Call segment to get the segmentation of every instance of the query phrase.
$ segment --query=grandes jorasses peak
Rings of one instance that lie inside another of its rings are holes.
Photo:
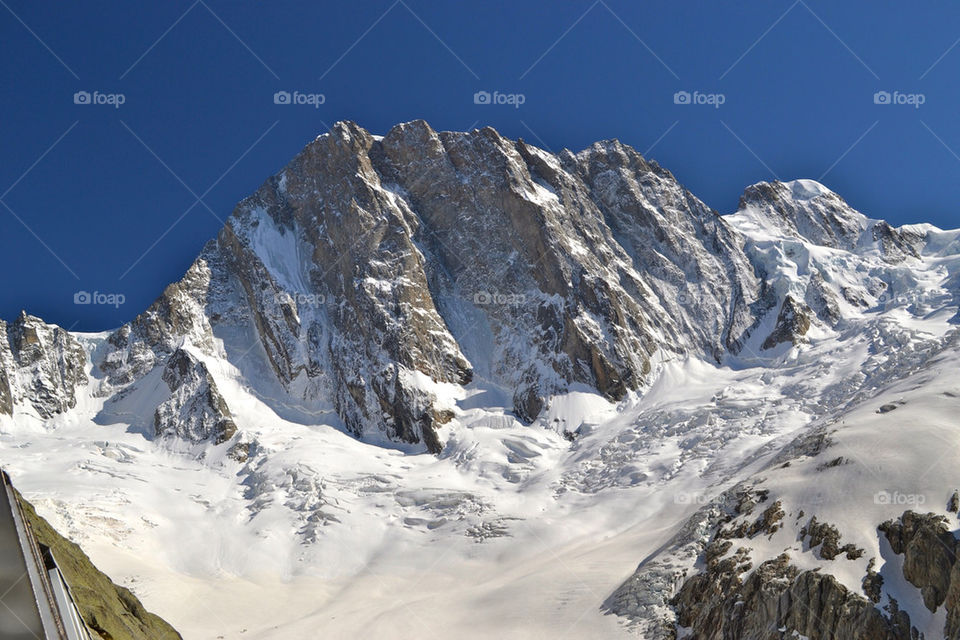
[[[341,122],[306,146],[291,163],[240,204],[181,281],[170,285],[149,309],[113,334],[95,359],[100,396],[108,396],[162,370],[176,351],[225,363],[271,407],[303,422],[335,412],[349,432],[372,439],[417,444],[437,453],[444,444],[438,430],[452,417],[449,389],[475,382],[511,399],[508,409],[525,422],[535,421],[554,396],[582,384],[614,402],[645,385],[674,353],[719,360],[746,349],[749,354],[799,343],[814,326],[836,327],[846,315],[883,301],[888,284],[901,276],[872,269],[859,274],[812,256],[797,273],[769,266],[783,260],[800,260],[790,237],[839,250],[877,253],[889,267],[918,256],[924,237],[862,216],[827,188],[812,181],[761,183],[746,189],[737,216],[722,218],[682,187],[672,174],[617,140],[599,142],[580,152],[551,153],[486,128],[469,132],[439,132],[416,120],[376,137],[352,122]],[[180,390],[174,385],[154,404],[194,396],[198,389]],[[226,403],[214,402],[216,416],[230,416]],[[0,379],[0,409],[11,401]]]
[[[750,186],[737,213],[720,217],[679,185],[670,173],[618,141],[599,142],[580,152],[551,153],[486,129],[463,133],[440,132],[412,121],[377,137],[350,123],[338,123],[240,204],[184,275],[133,321],[109,334],[73,334],[25,315],[0,330],[0,417],[8,459],[110,489],[91,527],[152,531],[139,548],[147,556],[171,539],[198,549],[189,566],[218,575],[297,565],[300,576],[374,574],[371,557],[385,558],[382,531],[418,573],[441,541],[470,540],[460,559],[503,559],[503,544],[549,550],[551,562],[531,556],[534,574],[558,558],[552,549],[589,559],[589,594],[577,596],[555,575],[497,585],[423,585],[434,613],[466,601],[473,616],[527,614],[527,599],[504,606],[506,587],[562,602],[543,616],[594,605],[623,577],[612,556],[637,543],[638,570],[607,599],[606,609],[660,636],[760,637],[773,628],[808,636],[913,637],[913,625],[932,638],[946,627],[936,611],[952,609],[951,588],[933,543],[950,535],[938,521],[911,519],[882,493],[898,487],[920,492],[955,513],[959,500],[948,457],[936,465],[956,408],[958,233],[920,224],[896,229],[858,213],[837,195],[812,180]],[[134,505],[164,494],[148,511],[132,513],[113,498],[115,487]],[[904,535],[878,538],[877,524],[902,519]],[[335,618],[311,601],[304,625]],[[231,535],[205,540],[206,522],[213,522]],[[179,497],[179,489],[196,483],[204,492]],[[928,485],[912,489],[921,467]],[[650,517],[668,528],[649,532]],[[591,557],[580,555],[589,534]]]
[[[212,336],[249,334],[249,345],[231,358],[262,359],[286,394],[310,410],[334,409],[355,434],[382,432],[390,439],[442,448],[436,431],[449,414],[437,401],[436,384],[464,385],[476,378],[506,390],[513,398],[513,410],[522,420],[535,420],[551,396],[580,382],[615,400],[645,384],[657,352],[691,352],[717,359],[738,346],[772,300],[761,304],[761,284],[742,249],[743,241],[718,215],[680,186],[671,174],[615,140],[596,144],[580,153],[549,153],[486,128],[466,133],[436,132],[421,120],[396,126],[382,139],[347,121],[314,140],[282,171],[243,201],[185,278],[113,340],[120,352],[107,357],[112,371],[126,374],[159,364],[186,338],[198,349],[216,349]]]

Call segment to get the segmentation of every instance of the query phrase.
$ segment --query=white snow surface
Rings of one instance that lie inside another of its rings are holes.
[[[360,441],[346,434],[332,412],[289,420],[230,363],[198,348],[251,451],[245,463],[228,458],[225,446],[173,444],[149,438],[145,427],[156,405],[147,380],[107,413],[92,384],[80,388],[77,408],[45,421],[21,406],[12,419],[0,416],[0,461],[42,515],[85,550],[98,566],[191,640],[225,638],[596,638],[636,637],[636,628],[600,609],[603,602],[633,571],[639,561],[663,547],[697,508],[738,483],[751,480],[784,501],[788,525],[804,507],[867,552],[859,561],[824,561],[798,543],[792,525],[755,545],[756,558],[766,558],[792,547],[800,567],[823,567],[858,593],[868,558],[877,557],[877,569],[892,576],[896,558],[882,546],[875,526],[908,508],[874,499],[880,492],[923,497],[925,510],[944,511],[960,460],[954,425],[960,405],[960,357],[952,318],[957,314],[954,275],[960,266],[959,233],[916,224],[910,230],[927,238],[922,258],[887,265],[871,246],[845,252],[781,234],[751,209],[726,219],[748,239],[747,254],[765,265],[773,288],[802,292],[815,272],[837,293],[845,320],[835,328],[817,324],[802,343],[764,352],[759,345],[770,330],[759,330],[740,355],[718,364],[690,357],[655,362],[659,375],[647,388],[614,406],[587,388],[556,397],[536,423],[525,427],[510,414],[510,395],[480,377],[465,388],[418,380],[456,414],[440,432],[447,445],[439,457]],[[819,471],[823,456],[757,475],[792,438],[829,423],[834,431],[828,457],[844,456],[847,463]],[[294,236],[264,224],[255,244],[288,290],[303,291],[300,273],[282,269],[298,248]],[[890,577],[885,586],[921,629],[942,625],[903,581]],[[797,200],[820,197],[827,189],[810,180],[788,183]],[[97,349],[107,334],[78,334],[88,352]],[[861,292],[866,306],[853,306],[840,293],[845,286]],[[540,188],[529,196],[547,206],[557,196]],[[892,291],[867,288],[872,277],[892,282]],[[888,403],[901,403],[894,412],[876,413]]]

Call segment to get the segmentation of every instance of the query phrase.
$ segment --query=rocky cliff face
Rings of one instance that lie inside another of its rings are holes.
[[[8,325],[0,320],[0,414],[12,415],[16,405],[29,405],[42,418],[48,418],[73,408],[76,404],[76,388],[87,383],[86,366],[87,356],[79,342],[68,332],[56,326],[47,324],[38,318],[22,313],[17,319]]]
[[[101,365],[113,389],[134,383],[186,343],[214,357],[261,362],[291,402],[310,412],[334,410],[351,433],[422,445],[436,453],[444,445],[439,431],[451,414],[437,399],[438,385],[465,385],[475,378],[504,389],[513,396],[512,411],[526,423],[537,419],[551,396],[582,383],[614,402],[645,385],[659,362],[676,353],[719,360],[748,346],[750,353],[802,342],[813,325],[835,328],[850,311],[876,304],[899,278],[869,265],[823,265],[805,249],[810,243],[857,255],[878,254],[888,270],[917,255],[923,239],[862,216],[831,191],[812,181],[760,183],[745,190],[739,215],[723,219],[684,189],[670,173],[618,141],[599,142],[580,152],[549,153],[486,128],[465,133],[433,131],[423,120],[398,125],[380,138],[347,121],[314,140],[284,169],[238,205],[225,226],[180,282],[171,285],[150,309],[115,334]],[[243,334],[248,342],[227,354],[217,337]],[[789,269],[768,272],[776,261],[796,262],[799,279],[785,276]],[[765,335],[753,335],[768,316]]]
[[[943,632],[943,637],[950,640],[960,639],[960,564],[957,559],[960,543],[952,532],[946,517],[932,513],[921,514],[906,510],[900,518],[883,523],[879,528],[895,553],[903,556],[902,574],[907,581],[919,590],[925,607],[931,612],[936,612],[942,605],[946,608],[946,622]]]
[[[178,349],[167,360],[161,377],[170,391],[170,397],[158,406],[154,415],[154,424],[157,436],[175,436],[189,442],[198,443],[208,441],[218,444],[230,439],[236,432],[236,426],[227,406],[206,366],[185,350]]]
[[[424,444],[433,452],[443,447],[437,432],[450,415],[436,400],[434,384],[464,385],[478,376],[513,393],[513,410],[523,421],[535,420],[550,396],[582,382],[614,401],[645,384],[656,351],[702,353],[715,360],[738,346],[773,300],[762,300],[761,283],[742,249],[743,239],[718,216],[678,184],[672,175],[617,141],[599,143],[580,153],[550,154],[487,129],[464,133],[437,132],[421,121],[399,125],[379,139],[352,123],[340,123],[310,144],[282,171],[241,204],[182,281],[170,287],[150,309],[110,338],[114,348],[101,365],[114,385],[129,384],[165,361],[183,339],[205,350],[216,350],[215,335],[251,331],[257,345],[251,357],[263,357],[278,382],[296,402],[319,408],[332,404],[348,429],[358,435],[381,432],[393,440]]]
[[[765,561],[744,579],[739,576],[753,567],[737,563],[736,557],[709,565],[706,572],[688,580],[672,602],[678,611],[678,624],[699,640],[780,640],[790,634],[814,640],[829,640],[842,638],[852,640],[912,640],[916,637],[912,632],[908,615],[898,610],[889,611],[886,616],[863,596],[851,592],[832,576],[814,571],[802,571],[790,563],[790,556],[784,554],[772,560]]]
[[[747,516],[736,525],[721,526],[703,552],[705,570],[685,580],[670,602],[677,614],[676,625],[705,640],[761,640],[782,638],[787,632],[814,640],[840,638],[855,640],[910,640],[914,637],[909,616],[892,605],[881,611],[867,598],[848,589],[830,574],[814,570],[802,570],[793,563],[788,552],[754,566],[749,549],[750,541],[762,536],[770,537],[782,527],[785,513],[779,501],[773,502],[754,520],[751,515],[756,505],[751,494],[744,494],[730,517]],[[817,521],[815,515],[800,529],[799,538],[822,559],[831,561],[844,554],[847,559],[858,559],[864,552],[850,543],[841,546],[841,534],[835,526]],[[757,496],[761,503],[769,500],[763,492]]]
[[[909,640],[921,637],[894,598],[879,607],[884,578],[870,569],[863,580],[863,595],[852,592],[829,574],[796,568],[787,553],[766,561],[754,570],[744,549],[730,555],[731,542],[722,530],[705,551],[706,570],[685,581],[671,602],[677,612],[677,624],[699,638],[706,640],[781,638],[786,630],[814,640],[833,638]],[[924,606],[933,614],[943,606],[945,622],[936,636],[948,639],[960,638],[960,565],[957,561],[958,541],[951,531],[946,517],[932,513],[921,514],[906,510],[901,517],[882,523],[878,528],[894,553],[902,557],[902,577],[919,591]],[[809,541],[810,547],[822,547],[821,556],[831,560],[837,556],[823,553],[837,533],[836,528],[821,524],[805,527],[805,534],[815,534]],[[815,530],[828,535],[818,539]],[[765,526],[757,532],[770,533]]]
[[[788,183],[778,181],[758,183],[747,188],[740,200],[739,210],[753,208],[762,213],[770,225],[781,233],[801,238],[820,246],[853,251],[875,243],[880,253],[888,262],[897,263],[908,257],[919,257],[918,248],[922,243],[922,237],[892,227],[884,221],[871,220],[851,207],[837,194],[810,180],[795,180]]]
[[[805,305],[794,300],[791,296],[787,295],[782,304],[777,317],[775,328],[764,341],[762,345],[762,349],[769,349],[783,343],[797,344],[810,329],[812,312],[810,308]]]

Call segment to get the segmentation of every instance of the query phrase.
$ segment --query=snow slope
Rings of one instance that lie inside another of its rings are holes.
[[[857,591],[869,557],[895,562],[880,546],[875,524],[904,511],[872,500],[881,491],[927,496],[929,508],[943,510],[958,456],[949,428],[960,394],[956,328],[956,275],[960,262],[959,234],[921,225],[897,230],[893,240],[876,231],[878,223],[846,208],[835,226],[783,225],[781,201],[757,196],[724,221],[741,237],[745,254],[777,301],[736,352],[715,359],[694,351],[656,350],[650,380],[615,403],[588,385],[574,383],[551,397],[532,425],[515,416],[514,400],[482,360],[484,344],[466,345],[476,376],[465,386],[412,372],[405,385],[433,396],[436,407],[451,412],[440,453],[370,434],[362,441],[348,433],[328,398],[301,405],[267,373],[263,352],[241,331],[198,332],[181,346],[206,369],[236,422],[237,437],[225,445],[153,437],[153,411],[166,396],[156,369],[118,392],[91,363],[108,348],[108,334],[76,335],[88,355],[88,384],[78,387],[75,408],[45,419],[27,405],[0,419],[0,459],[19,487],[53,525],[84,547],[96,563],[189,638],[409,637],[516,638],[635,637],[637,620],[604,613],[600,606],[642,560],[666,548],[689,517],[723,492],[747,481],[783,498],[790,523],[800,508],[838,526],[847,538],[867,551],[862,560],[825,563],[800,549],[805,566],[824,566]],[[307,275],[289,266],[301,264],[304,247],[264,218],[249,241],[286,292],[308,295]],[[771,471],[779,452],[801,434],[830,425],[833,451],[851,462],[819,471],[819,458]],[[783,185],[792,217],[802,207],[811,221],[846,204],[823,186],[806,179]],[[769,347],[767,337],[778,328],[777,306],[788,296],[804,302],[811,318],[808,330]],[[919,612],[906,587],[890,577],[888,591],[929,630],[941,622]],[[754,550],[758,558],[795,544],[796,530],[788,527]],[[528,196],[548,208],[557,197],[542,185]],[[900,402],[894,412],[875,413],[880,406]],[[570,252],[591,251],[579,243]]]

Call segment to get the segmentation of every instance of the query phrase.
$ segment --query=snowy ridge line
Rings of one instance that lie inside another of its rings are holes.
[[[917,489],[907,477],[935,452],[914,439],[943,437],[955,378],[959,234],[925,225],[890,226],[862,215],[827,188],[811,181],[760,183],[747,188],[737,213],[720,217],[683,188],[670,173],[616,140],[554,155],[488,129],[440,133],[418,120],[376,137],[352,123],[338,123],[244,201],[180,281],[128,325],[103,334],[71,334],[25,314],[4,329],[0,347],[0,456],[44,516],[86,548],[99,564],[190,637],[248,634],[267,639],[319,634],[410,638],[424,619],[478,638],[552,633],[611,638],[675,626],[677,612],[653,591],[675,592],[699,570],[717,528],[749,524],[779,498],[785,512],[780,530],[748,540],[755,568],[787,547],[799,568],[820,568],[857,593],[870,556],[889,581],[884,603],[897,598],[917,625],[935,626],[894,578],[900,567],[875,534],[877,525],[904,512],[872,508],[872,494],[826,490],[818,502],[797,487],[833,483],[945,500],[949,452]],[[864,557],[824,560],[797,538],[812,516],[837,528]],[[822,455],[787,453],[829,428]],[[928,404],[917,416],[916,438],[891,423]],[[900,450],[911,452],[903,469],[886,470]],[[892,486],[882,486],[869,462],[879,460]],[[756,500],[754,511],[737,513],[744,492]],[[221,615],[212,616],[199,602],[222,603]]]

